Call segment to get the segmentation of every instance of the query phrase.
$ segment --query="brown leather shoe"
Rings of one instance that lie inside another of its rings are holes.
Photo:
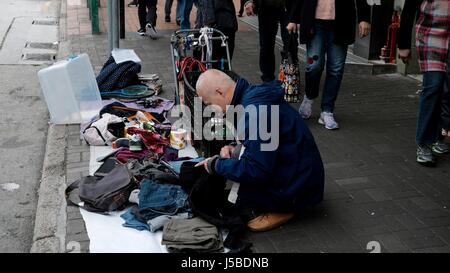
[[[252,231],[257,232],[261,232],[270,230],[278,227],[294,217],[294,213],[265,213],[255,218],[247,223],[247,227]]]

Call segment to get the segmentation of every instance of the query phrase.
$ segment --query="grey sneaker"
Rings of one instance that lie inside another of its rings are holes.
[[[432,150],[429,145],[418,145],[417,148],[417,162],[420,164],[427,166],[433,166],[435,163],[435,159],[433,155]]]
[[[305,119],[309,119],[311,116],[312,112],[312,108],[313,100],[307,98],[306,95],[305,95],[299,109],[299,112],[302,118]]]
[[[337,122],[335,121],[333,113],[327,112],[322,112],[318,121],[318,123],[324,125],[326,129],[332,130],[339,129],[339,126]]]
[[[154,39],[158,38],[156,37],[157,33],[157,32],[155,28],[152,24],[148,23],[147,22],[146,28],[150,29],[149,30],[149,34],[150,38]]]
[[[448,144],[443,141],[437,141],[436,143],[432,144],[432,151],[437,154],[445,154],[450,152],[450,148],[449,144]]]

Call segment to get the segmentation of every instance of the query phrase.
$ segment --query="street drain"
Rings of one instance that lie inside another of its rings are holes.
[[[33,20],[32,24],[37,25],[58,25],[58,21],[52,20]]]
[[[47,53],[27,53],[23,55],[22,54],[22,58],[25,60],[30,61],[54,61],[56,60],[56,56],[55,54]]]
[[[44,49],[48,49],[55,50],[58,48],[58,43],[45,43],[33,42],[29,42],[26,44],[26,48]]]

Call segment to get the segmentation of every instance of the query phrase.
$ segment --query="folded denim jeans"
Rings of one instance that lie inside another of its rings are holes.
[[[146,221],[150,220],[161,215],[174,215],[178,213],[185,212],[188,210],[188,194],[178,185],[156,183],[151,180],[145,179],[141,184],[139,196],[139,212]]]
[[[162,229],[166,223],[167,223],[172,219],[187,219],[191,218],[191,213],[182,213],[175,215],[162,215],[154,218],[150,220],[146,223],[135,214],[139,214],[137,206],[131,208],[121,215],[121,218],[125,220],[123,226],[135,229],[140,231],[147,230],[151,232],[155,232]]]
[[[134,207],[131,208],[126,211],[126,212],[121,215],[121,218],[125,220],[125,222],[122,226],[127,227],[135,229],[140,231],[145,230],[150,230],[149,225],[146,223],[141,222],[135,215],[133,212],[133,209]]]

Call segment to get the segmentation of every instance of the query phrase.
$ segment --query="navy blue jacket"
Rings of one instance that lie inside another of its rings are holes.
[[[272,211],[284,211],[297,209],[318,204],[323,200],[324,180],[324,172],[322,160],[311,132],[296,110],[289,105],[284,99],[284,94],[279,81],[274,81],[260,85],[252,85],[244,79],[240,79],[237,84],[231,105],[241,105],[245,107],[249,105],[259,106],[264,105],[268,107],[275,105],[279,106],[279,147],[273,151],[261,151],[261,144],[267,144],[271,140],[263,140],[259,134],[256,138],[251,135],[254,131],[250,132],[251,125],[247,122],[245,126],[245,135],[241,141],[245,149],[240,159],[219,159],[214,163],[216,173],[225,177],[230,180],[240,183],[239,195],[237,203],[245,206],[256,207]],[[250,116],[246,114],[244,118],[248,121]],[[270,124],[270,113],[266,124]],[[261,115],[260,110],[257,115]]]

